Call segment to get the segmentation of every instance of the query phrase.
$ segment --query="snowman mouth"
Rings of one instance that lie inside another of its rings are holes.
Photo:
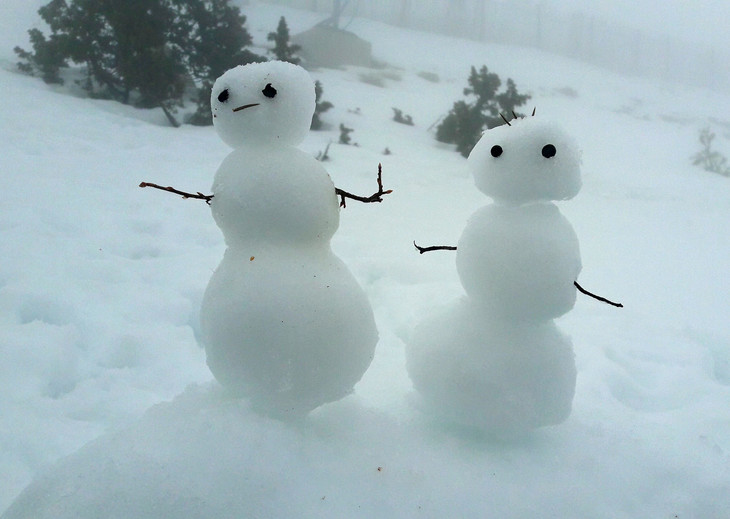
[[[237,112],[251,107],[257,106],[260,104],[258,103],[251,103],[253,104],[248,104],[237,107],[232,110],[233,112]]]

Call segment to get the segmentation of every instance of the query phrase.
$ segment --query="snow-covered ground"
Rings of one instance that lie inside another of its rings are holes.
[[[204,203],[136,187],[144,180],[205,193],[227,149],[211,128],[167,128],[163,114],[78,97],[14,71],[12,49],[35,20],[38,3],[16,0],[0,5],[0,170],[4,188],[0,222],[0,512],[5,510],[38,473],[49,475],[12,508],[19,517],[110,517],[136,508],[136,516],[241,517],[724,517],[730,507],[730,322],[728,318],[730,181],[692,166],[688,158],[699,149],[698,130],[710,124],[718,134],[716,148],[730,155],[730,96],[629,78],[534,51],[476,43],[397,29],[356,19],[348,28],[372,43],[375,56],[389,65],[386,69],[313,70],[333,108],[323,116],[333,129],[310,134],[302,148],[316,155],[333,139],[325,165],[338,188],[372,193],[378,163],[382,161],[384,186],[395,191],[380,205],[347,204],[332,245],[370,296],[380,334],[375,359],[351,398],[316,410],[303,424],[286,425],[254,415],[244,402],[224,400],[217,392],[197,338],[199,305],[206,285],[224,251],[222,236]],[[558,119],[583,147],[583,188],[576,198],[559,205],[580,238],[583,267],[580,284],[626,305],[618,310],[584,297],[557,324],[573,338],[578,374],[572,414],[566,422],[513,441],[489,441],[431,421],[412,407],[403,346],[416,324],[435,307],[462,294],[451,252],[418,256],[411,242],[455,244],[471,212],[490,201],[474,187],[463,157],[436,141],[429,127],[461,97],[470,66],[483,64],[532,94],[538,115]],[[316,16],[253,2],[244,12],[258,44],[284,14],[293,33],[311,27]],[[340,122],[352,128],[357,147],[336,144]],[[414,117],[414,127],[392,122],[393,106]],[[62,506],[84,501],[94,504],[75,515]],[[51,465],[98,437],[96,441],[54,469]],[[66,496],[51,507],[40,495]],[[422,72],[439,74],[439,82],[423,80]],[[33,514],[34,502],[50,515]]]

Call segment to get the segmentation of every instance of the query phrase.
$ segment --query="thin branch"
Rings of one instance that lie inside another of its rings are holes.
[[[214,195],[205,195],[199,192],[195,193],[196,194],[181,191],[174,188],[170,186],[165,187],[152,183],[147,182],[143,182],[138,185],[142,188],[150,187],[173,193],[181,196],[185,199],[191,198],[204,200],[210,206],[210,202]]]
[[[581,285],[579,285],[577,281],[574,281],[574,284],[578,291],[599,301],[606,303],[615,307],[623,308],[623,304],[614,302],[585,290]]]
[[[365,203],[382,202],[382,196],[388,194],[392,193],[392,190],[383,190],[382,177],[382,164],[378,164],[378,173],[377,177],[378,191],[367,197],[365,197],[354,195],[339,188],[335,188],[335,192],[340,198],[340,207],[345,208],[346,206],[346,198],[348,198]]]
[[[419,252],[421,254],[432,251],[441,250],[457,250],[457,246],[437,246],[421,247],[417,245],[415,241],[413,243],[415,247]]]

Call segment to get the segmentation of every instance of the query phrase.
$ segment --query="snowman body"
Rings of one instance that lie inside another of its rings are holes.
[[[314,94],[312,81],[303,69],[287,63],[271,62],[234,68],[217,80],[212,96],[214,122],[222,138],[236,147],[221,164],[214,180],[211,207],[215,221],[223,232],[227,249],[206,290],[201,307],[201,325],[209,367],[218,381],[233,394],[248,397],[254,407],[269,415],[297,417],[326,402],[337,400],[350,393],[370,364],[378,336],[370,305],[364,292],[342,261],[331,251],[330,240],[339,225],[339,208],[333,182],[317,160],[295,147],[307,131],[313,108]],[[268,89],[277,91],[273,99],[264,95]]]
[[[523,205],[490,204],[478,210],[469,220],[458,243],[456,265],[464,289],[474,301],[488,309],[489,313],[507,319],[552,319],[564,314],[573,307],[576,299],[575,281],[581,269],[578,239],[571,225],[554,204],[547,202],[537,202]]]
[[[476,211],[469,219],[457,246],[456,265],[466,296],[430,317],[416,327],[406,350],[408,372],[424,409],[447,421],[497,434],[512,434],[563,422],[570,414],[575,387],[576,371],[571,340],[558,329],[552,320],[572,309],[576,298],[575,281],[581,269],[578,239],[571,225],[552,201],[573,197],[580,188],[579,154],[572,140],[555,125],[530,118],[487,131],[471,153],[469,161],[478,188],[493,198],[494,202]]]

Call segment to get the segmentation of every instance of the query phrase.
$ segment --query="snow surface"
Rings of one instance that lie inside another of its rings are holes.
[[[0,506],[11,517],[112,517],[140,506],[132,516],[475,517],[725,517],[730,504],[730,325],[728,321],[730,183],[690,165],[689,157],[699,149],[698,130],[709,124],[718,132],[717,149],[730,154],[730,96],[624,77],[542,53],[432,36],[355,19],[349,28],[372,43],[374,54],[392,68],[313,71],[335,108],[323,115],[333,129],[308,135],[302,148],[314,155],[336,137],[339,122],[351,127],[358,147],[331,145],[326,167],[337,186],[352,192],[372,192],[377,162],[382,162],[385,187],[395,190],[381,205],[348,204],[332,245],[370,297],[380,335],[374,361],[351,397],[316,410],[302,423],[291,427],[251,412],[246,402],[226,399],[217,391],[198,340],[198,313],[205,285],[226,248],[206,204],[136,187],[142,180],[205,192],[228,149],[211,128],[168,128],[163,114],[78,97],[12,71],[19,30],[37,19],[34,2],[4,0],[0,22],[0,162],[5,194],[0,215]],[[454,244],[471,213],[486,203],[457,152],[436,142],[427,128],[461,96],[470,66],[483,64],[531,93],[539,114],[558,121],[583,149],[583,187],[579,196],[559,206],[581,240],[582,285],[625,304],[621,311],[580,296],[573,310],[555,322],[573,340],[577,374],[572,413],[566,422],[511,441],[494,441],[431,420],[411,405],[412,388],[405,369],[404,346],[416,325],[436,306],[462,294],[453,253],[416,254],[411,241]],[[293,33],[313,25],[315,15],[253,3],[245,10],[256,41],[262,43],[284,13]],[[415,127],[400,125],[391,120],[394,106],[413,116]],[[360,80],[365,73],[381,78],[384,88]],[[438,73],[441,82],[425,81],[420,72]]]

